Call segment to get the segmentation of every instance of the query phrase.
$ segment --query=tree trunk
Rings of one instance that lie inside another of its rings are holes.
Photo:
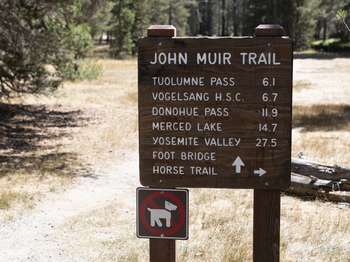
[[[321,36],[322,25],[320,20],[318,20],[316,24],[315,33],[314,37],[317,41],[318,40],[322,37]]]
[[[226,0],[222,0],[221,3],[221,35],[223,36],[227,35],[226,30],[226,9],[225,11],[226,5]]]
[[[316,178],[330,180],[334,181],[349,180],[350,182],[350,168],[344,168],[337,166],[332,166],[326,165],[311,161],[303,159],[293,159],[292,162],[292,167],[291,169],[293,173],[301,174],[305,176],[309,176],[316,177]]]
[[[302,159],[293,159],[292,162],[291,186],[284,192],[304,197],[319,198],[330,201],[339,202],[346,202],[350,203],[350,179],[350,168],[344,168],[337,166],[331,166],[318,163]]]
[[[110,44],[111,40],[111,32],[109,31],[107,31],[107,35],[106,42],[108,44]]]
[[[276,0],[272,0],[272,9],[271,7],[272,11],[272,23],[278,23],[277,16],[277,5]]]
[[[115,37],[116,38],[115,40],[117,44],[114,52],[114,56],[117,57],[121,52],[123,45],[123,37],[124,37],[122,33],[122,25],[123,27],[122,19],[121,14],[122,16],[122,9],[124,2],[125,1],[121,0],[119,2],[118,8],[118,12],[117,17],[118,21],[117,34]]]
[[[207,8],[206,25],[206,31],[209,36],[213,35],[213,0],[208,0]]]
[[[323,18],[323,40],[326,40],[327,38],[327,18]]]
[[[173,19],[172,14],[173,10],[172,9],[172,0],[169,0],[169,4],[168,15],[168,24],[171,25],[172,25]]]
[[[233,0],[232,5],[232,13],[233,29],[233,35],[236,36],[238,35],[238,21],[237,12],[238,14],[237,9],[237,0]]]

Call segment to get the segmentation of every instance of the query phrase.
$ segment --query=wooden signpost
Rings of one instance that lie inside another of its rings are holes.
[[[291,141],[292,69],[292,41],[284,35],[284,29],[277,25],[261,25],[256,28],[255,37],[234,38],[230,37],[197,38],[185,37],[176,37],[176,29],[171,26],[151,26],[148,30],[148,37],[141,39],[139,45],[138,67],[139,71],[139,132],[140,178],[141,184],[145,186],[170,188],[181,187],[234,188],[254,188],[254,242],[253,255],[254,261],[279,261],[280,190],[288,187],[290,183]],[[151,251],[156,245],[151,241]],[[174,249],[175,245],[168,245]]]

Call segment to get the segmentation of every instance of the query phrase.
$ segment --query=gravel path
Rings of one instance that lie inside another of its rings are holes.
[[[78,180],[73,188],[63,193],[50,195],[34,209],[27,214],[14,221],[0,225],[0,246],[1,256],[0,261],[85,261],[75,257],[66,257],[64,247],[63,249],[65,238],[56,237],[61,234],[62,226],[65,222],[72,218],[82,216],[88,212],[111,204],[112,200],[116,198],[122,198],[126,196],[134,197],[135,188],[138,184],[137,169],[137,157],[135,153],[125,155],[125,161],[112,167],[106,167],[101,170],[96,170],[96,178],[82,178]],[[132,168],[129,162],[135,163]]]

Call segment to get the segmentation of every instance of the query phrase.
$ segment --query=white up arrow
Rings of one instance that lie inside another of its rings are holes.
[[[254,174],[257,175],[261,176],[267,173],[264,169],[260,168],[258,170],[254,170]]]
[[[235,167],[235,172],[237,173],[241,173],[241,167],[246,165],[244,163],[242,160],[238,155],[237,157],[234,161],[232,165],[233,166]]]

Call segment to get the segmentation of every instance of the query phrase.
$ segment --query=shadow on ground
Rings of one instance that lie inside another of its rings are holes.
[[[76,153],[62,151],[62,146],[59,139],[65,136],[69,136],[72,129],[85,125],[88,119],[84,118],[80,111],[68,111],[56,109],[52,110],[44,106],[28,105],[16,105],[0,104],[0,176],[8,175],[14,172],[23,171],[27,173],[33,173],[30,171],[37,171],[41,174],[52,173],[59,175],[74,175],[91,176],[90,170],[81,163]]]
[[[324,131],[333,131],[350,130],[350,105],[314,105],[312,106],[299,106],[293,107],[293,128],[302,128],[301,132]]]

